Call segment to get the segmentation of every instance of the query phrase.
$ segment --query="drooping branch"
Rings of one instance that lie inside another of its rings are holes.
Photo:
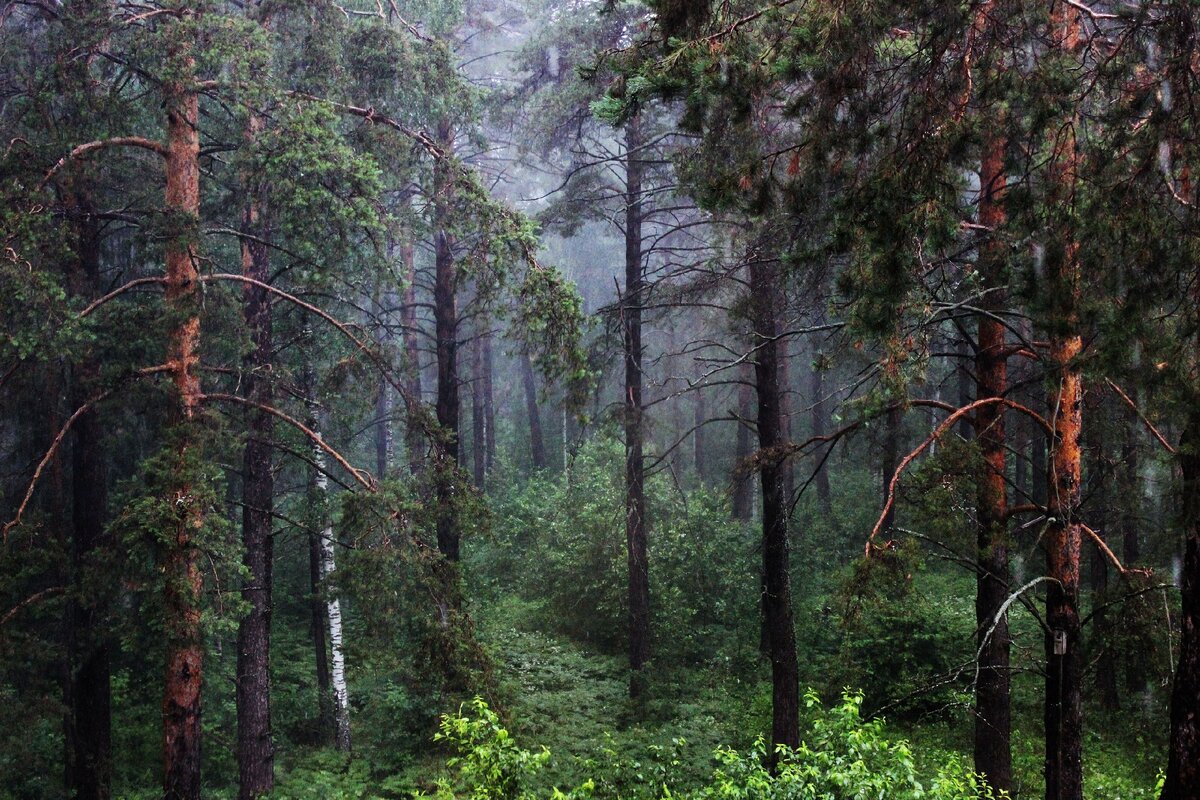
[[[1152,574],[1152,570],[1148,568],[1126,568],[1108,546],[1102,537],[1093,529],[1081,523],[1080,528],[1091,537],[1098,548],[1113,565],[1122,576],[1133,573],[1148,576]]]
[[[1148,430],[1160,443],[1167,451],[1173,455],[1177,454],[1176,450],[1148,419],[1134,401],[1114,382],[1110,378],[1105,378],[1106,382],[1136,414]]]
[[[10,530],[20,524],[22,518],[47,466],[52,462],[67,434],[78,419],[89,410],[112,395],[118,387],[113,387],[98,394],[84,403],[70,416],[59,430],[36,467],[34,473],[29,482],[22,500],[11,520],[4,524],[0,540],[6,542]],[[131,377],[143,377],[154,374],[172,371],[175,366],[168,364],[138,370]]]
[[[141,285],[154,284],[162,284],[166,283],[166,278],[161,276],[149,276],[132,280],[95,300],[79,312],[79,318],[87,317],[98,308],[115,298]]]
[[[954,411],[915,449],[908,454],[897,466],[889,483],[887,498],[883,509],[868,537],[865,547],[867,558],[871,555],[874,539],[882,528],[895,502],[895,494],[899,481],[907,467],[934,442],[936,441],[962,417],[978,408],[991,404],[999,404],[1025,414],[1039,423],[1049,433],[1053,433],[1052,427],[1044,418],[1025,406],[1003,397],[987,397],[972,402]],[[933,405],[928,401],[922,401],[921,405]]]
[[[68,162],[79,159],[99,150],[117,147],[134,147],[148,150],[163,157],[167,156],[167,148],[163,143],[142,137],[134,136],[127,136],[101,140],[96,140],[79,145],[53,165],[43,178],[39,185],[39,189],[45,186]]]
[[[208,393],[201,395],[201,400],[212,400],[228,402],[249,406],[275,416],[297,429],[339,464],[367,491],[375,492],[377,488],[376,480],[367,471],[354,467],[344,456],[331,446],[316,432],[285,412],[272,406],[257,402],[241,396],[223,393]]]
[[[417,398],[412,397],[407,388],[392,373],[391,365],[373,348],[363,341],[345,324],[324,310],[268,283],[243,275],[232,273],[218,273],[201,276],[201,281],[232,281],[246,283],[263,289],[317,316],[332,326],[354,344],[356,348],[366,356],[400,397],[409,416],[418,422],[426,435],[436,435],[437,431]]]
[[[19,611],[47,597],[64,592],[66,588],[59,586],[43,589],[34,593],[19,603],[14,606],[0,618],[0,628],[4,627]]]

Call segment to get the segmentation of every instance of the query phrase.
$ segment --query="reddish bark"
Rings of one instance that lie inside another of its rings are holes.
[[[1009,672],[1010,646],[1007,617],[1000,614],[1009,590],[1005,410],[1002,404],[993,403],[978,407],[974,415],[974,435],[986,467],[977,491],[977,582],[976,613],[979,658],[976,697],[974,743],[975,766],[995,791],[1012,791],[1010,680]],[[979,222],[992,231],[992,237],[981,250],[978,267],[987,293],[980,302],[984,311],[997,312],[1004,309],[1004,251],[996,235],[1006,219],[1002,202],[1006,179],[1003,169],[1005,141],[994,135],[986,142],[980,172]],[[976,399],[1003,397],[1007,389],[1007,366],[1005,328],[996,316],[980,314],[977,325],[978,348],[975,357]]]
[[[200,793],[200,723],[203,658],[200,605],[202,582],[195,539],[204,525],[204,515],[185,470],[192,443],[186,429],[195,423],[202,397],[197,366],[200,324],[196,308],[198,281],[195,240],[199,211],[199,129],[198,96],[189,84],[195,65],[188,43],[178,45],[172,60],[181,77],[166,84],[167,141],[165,205],[172,227],[167,240],[165,299],[180,320],[169,337],[169,361],[179,402],[175,423],[183,433],[179,446],[179,478],[168,500],[177,510],[178,518],[164,562],[165,592],[164,605],[167,659],[163,706],[164,736],[164,797],[168,800],[198,800]]]

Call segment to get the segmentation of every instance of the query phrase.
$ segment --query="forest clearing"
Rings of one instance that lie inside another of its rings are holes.
[[[401,798],[416,800],[1200,800],[1200,191],[1200,4],[1176,0],[0,0],[0,799]]]

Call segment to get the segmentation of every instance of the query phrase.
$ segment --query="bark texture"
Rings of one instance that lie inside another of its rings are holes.
[[[636,116],[626,124],[626,157],[625,282],[624,301],[621,307],[625,367],[624,398],[626,540],[628,569],[629,657],[631,671],[630,695],[637,698],[644,690],[643,670],[650,656],[649,606],[650,602],[645,496],[644,491],[642,376],[642,309],[644,282],[642,250],[642,182],[644,166],[640,159],[641,134]]]

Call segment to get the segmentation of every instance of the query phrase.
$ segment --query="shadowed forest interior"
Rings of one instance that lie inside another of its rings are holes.
[[[1181,0],[7,0],[0,20],[0,798],[398,798],[494,800],[965,800],[995,798],[1200,800],[1200,196],[1191,177],[1200,167],[1200,5]]]

